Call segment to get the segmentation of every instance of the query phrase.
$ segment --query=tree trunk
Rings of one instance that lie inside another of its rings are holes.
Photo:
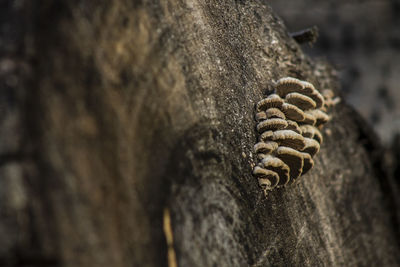
[[[329,111],[332,118],[323,130],[324,140],[320,153],[314,157],[315,167],[295,185],[273,191],[265,198],[251,172],[256,160],[251,151],[257,139],[254,119],[255,105],[280,77],[291,76],[312,82],[319,90],[330,89],[339,94],[335,71],[326,63],[309,59],[289,35],[283,24],[265,3],[258,1],[67,1],[6,1],[1,2],[0,50],[0,265],[11,266],[170,266],[393,266],[399,263],[398,197],[396,188],[382,168],[379,145],[370,129],[343,101]]]

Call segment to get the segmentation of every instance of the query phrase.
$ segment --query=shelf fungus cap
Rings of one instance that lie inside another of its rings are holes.
[[[287,165],[280,159],[271,155],[268,155],[262,159],[262,164],[265,169],[271,170],[277,173],[279,177],[279,181],[278,186],[282,186],[287,184],[288,183],[290,179],[289,172],[290,170],[288,165]]]
[[[283,112],[288,119],[293,120],[299,122],[304,121],[305,117],[304,112],[300,109],[294,105],[288,103],[284,103],[281,108]]]
[[[256,112],[255,118],[257,122],[259,122],[267,119],[267,116],[266,112],[262,111],[257,113]]]
[[[262,142],[272,141],[273,131],[267,131],[263,132],[260,136],[261,137],[259,137]]]
[[[269,141],[265,142],[259,142],[255,144],[254,148],[254,152],[257,154],[266,154],[270,153],[276,149],[278,148],[278,143],[272,141]]]
[[[300,128],[302,132],[302,135],[305,137],[309,138],[313,138],[315,130],[315,127],[314,127],[310,125],[304,124],[306,125],[301,125]]]
[[[314,132],[313,139],[317,141],[320,144],[322,144],[323,141],[323,137],[321,133],[318,129],[314,127]]]
[[[310,154],[302,152],[301,154],[303,157],[303,166],[302,175],[303,175],[309,171],[314,165],[314,162],[311,156],[310,155]]]
[[[305,142],[305,146],[303,150],[302,151],[307,153],[311,155],[312,158],[316,153],[318,153],[320,148],[320,144],[315,140],[310,138],[304,138]]]
[[[304,115],[305,118],[303,122],[301,122],[309,125],[315,125],[316,121],[316,117],[315,119],[314,115],[310,114],[309,112],[305,112]]]
[[[283,97],[287,95],[288,93],[297,92],[301,91],[303,87],[302,82],[299,80],[295,78],[290,77],[286,77],[278,80],[275,85],[276,91],[279,96]]]
[[[282,111],[280,109],[276,108],[270,108],[268,109],[267,109],[265,113],[266,113],[266,117],[269,119],[271,118],[275,118],[286,119],[286,117]]]
[[[273,133],[272,140],[276,142],[281,146],[289,147],[298,150],[303,150],[306,145],[304,138],[302,135],[295,132],[291,130],[278,130]]]
[[[257,131],[261,133],[270,130],[274,130],[283,129],[287,127],[287,123],[286,120],[282,119],[274,118],[275,119],[270,119],[262,121],[257,124]]]
[[[309,125],[301,125],[300,127],[302,131],[302,135],[305,137],[309,138],[314,139],[321,144],[323,142],[323,138],[321,133],[316,127]]]
[[[312,83],[305,81],[301,81],[302,87],[303,85],[302,92],[303,93],[308,94],[312,94],[316,90]]]
[[[297,93],[298,92],[294,92],[286,95],[285,99],[287,103],[292,104],[296,106],[302,110],[306,110],[313,109],[316,107],[316,102],[311,98],[303,94]]]
[[[265,98],[263,99],[257,103],[257,111],[264,111],[270,108],[280,108],[282,105],[284,101],[282,98],[281,98],[276,94],[272,94]]]
[[[316,105],[316,108],[320,108],[324,106],[325,105],[325,101],[323,96],[316,90],[315,90],[311,93],[304,93],[308,96],[315,101]]]
[[[294,121],[290,120],[287,120],[287,122],[288,126],[284,129],[289,130],[291,130],[299,134],[302,134],[302,131],[298,124]]]
[[[284,163],[288,165],[290,169],[289,173],[292,180],[296,179],[301,175],[303,167],[303,158],[302,153],[294,149],[287,147],[281,146],[275,151],[276,157],[277,157],[281,159]]]
[[[258,153],[257,155],[257,159],[261,160],[267,156],[267,154]],[[257,164],[258,165],[261,163]]]
[[[313,110],[309,111],[306,112],[312,115],[316,118],[316,122],[315,125],[318,126],[324,124],[329,121],[330,117],[325,113],[322,111],[318,109]]]
[[[255,166],[253,170],[253,175],[257,177],[259,179],[259,183],[260,185],[264,190],[270,188],[272,189],[273,188],[279,183],[279,176],[276,172],[269,170],[263,168],[259,166]]]

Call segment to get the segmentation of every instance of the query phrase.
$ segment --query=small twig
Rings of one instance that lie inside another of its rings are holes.
[[[317,26],[313,26],[313,27],[301,30],[297,32],[291,33],[290,34],[291,37],[295,39],[297,43],[301,44],[306,43],[312,44],[315,43],[318,37],[318,28]]]
[[[168,208],[164,208],[163,223],[163,227],[166,240],[167,244],[168,254],[168,267],[178,267],[177,263],[176,254],[174,249],[173,240],[173,234],[171,222],[171,218],[170,213]]]

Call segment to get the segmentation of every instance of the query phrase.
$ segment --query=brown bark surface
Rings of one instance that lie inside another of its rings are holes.
[[[400,263],[396,189],[382,167],[379,146],[369,128],[343,101],[329,111],[333,119],[323,128],[324,142],[315,159],[315,167],[296,185],[273,191],[265,199],[251,171],[255,159],[251,149],[256,141],[254,106],[271,87],[274,80],[288,75],[312,82],[319,89],[339,90],[335,73],[326,63],[309,60],[290,36],[282,23],[265,3],[258,1],[45,1],[3,1],[0,5],[0,164],[0,266],[173,266],[174,260],[166,255],[175,253],[177,266],[394,266]]]

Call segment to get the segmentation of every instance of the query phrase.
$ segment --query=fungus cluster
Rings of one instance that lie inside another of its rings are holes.
[[[257,112],[255,116],[257,123],[257,130],[259,134],[259,139],[254,148],[259,163],[254,167],[253,174],[258,178],[259,184],[265,193],[270,190],[276,187],[281,187],[295,182],[297,178],[304,174],[312,168],[314,164],[312,157],[318,152],[323,139],[319,129],[329,120],[329,116],[325,113],[326,109],[324,97],[317,91],[311,83],[288,77],[277,81],[274,92],[257,103]]]

